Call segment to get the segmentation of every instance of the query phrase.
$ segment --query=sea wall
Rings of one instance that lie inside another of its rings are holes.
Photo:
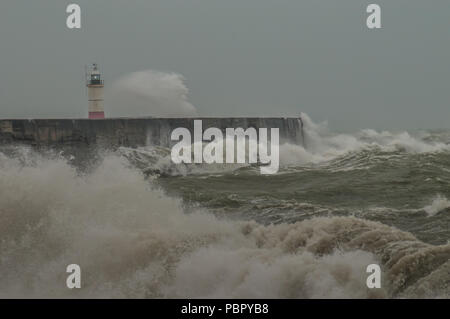
[[[194,118],[118,118],[116,119],[93,120],[83,119],[64,119],[0,120],[0,144],[24,144],[36,146],[50,146],[54,145],[65,146],[97,146],[111,148],[122,146],[131,147],[136,147],[148,145],[157,145],[169,147],[175,143],[170,140],[171,133],[175,128],[184,127],[190,130],[193,135]],[[300,118],[196,118],[202,120],[204,130],[209,127],[216,127],[225,132],[226,128],[279,128],[280,142],[289,142],[299,144],[303,144],[302,123]]]

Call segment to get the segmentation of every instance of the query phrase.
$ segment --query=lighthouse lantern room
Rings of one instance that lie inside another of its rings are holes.
[[[99,72],[97,64],[93,64],[90,73],[86,72],[86,85],[88,89],[89,109],[89,119],[105,119],[104,110],[104,81],[102,80],[101,73]]]

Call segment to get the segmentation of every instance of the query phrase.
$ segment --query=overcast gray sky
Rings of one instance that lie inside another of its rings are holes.
[[[450,127],[450,1],[446,0],[372,0],[148,0],[75,0],[71,1],[51,0],[26,1],[22,0],[1,0],[0,5],[0,117],[82,117],[86,115],[87,103],[83,80],[84,64],[99,62],[108,84],[129,73],[148,69],[183,74],[189,91],[188,101],[197,108],[199,116],[253,116],[264,115],[287,116],[306,111],[315,121],[328,120],[331,126],[340,130],[350,130],[359,128],[398,129]],[[367,30],[365,8],[371,2],[382,6],[382,30]],[[66,29],[66,6],[73,1],[82,7],[82,30]]]

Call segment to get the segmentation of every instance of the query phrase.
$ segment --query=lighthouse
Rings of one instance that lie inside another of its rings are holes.
[[[86,74],[86,85],[88,89],[89,109],[89,119],[105,119],[104,110],[104,82],[98,69],[97,64],[93,64],[90,72]]]

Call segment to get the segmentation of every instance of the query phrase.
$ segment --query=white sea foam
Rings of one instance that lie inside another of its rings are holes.
[[[304,125],[303,129],[305,145],[286,144],[280,145],[280,163],[285,166],[309,164],[318,164],[327,162],[349,154],[375,148],[383,152],[395,152],[399,151],[413,154],[416,153],[428,153],[450,151],[450,145],[443,142],[435,142],[426,141],[418,136],[416,137],[407,132],[401,132],[395,133],[386,131],[378,132],[372,129],[365,129],[353,134],[337,134],[329,131],[327,122],[320,123],[316,123],[306,114],[302,112],[301,117]]]
[[[446,209],[450,208],[450,202],[446,197],[441,195],[437,195],[433,200],[431,204],[424,207],[423,209],[428,215],[429,217],[434,216],[439,213]]]
[[[179,200],[171,198],[159,191],[124,159],[116,156],[106,156],[101,164],[89,174],[80,174],[64,160],[57,158],[50,159],[33,154],[22,154],[28,161],[21,161],[2,155],[0,164],[0,297],[133,297],[137,298],[152,297],[277,297],[298,298],[333,297],[352,298],[381,297],[401,295],[406,289],[410,295],[424,296],[422,291],[415,288],[415,282],[427,277],[426,285],[433,288],[427,296],[449,296],[448,286],[442,286],[449,266],[445,262],[450,257],[450,246],[431,246],[416,240],[412,235],[378,223],[348,217],[336,218],[315,218],[298,223],[265,226],[252,222],[223,221],[201,210],[186,215]],[[365,266],[371,263],[382,263],[386,275],[382,290],[368,290],[365,285]],[[67,264],[78,263],[82,268],[82,289],[70,290],[65,287]]]
[[[365,157],[359,158],[355,157],[348,161],[348,156],[353,156],[361,152],[374,150],[378,151],[377,159],[394,159],[400,153],[408,154],[441,152],[450,151],[450,145],[442,142],[428,142],[418,137],[411,136],[408,132],[393,133],[385,131],[380,132],[370,129],[366,129],[354,134],[338,134],[330,132],[326,123],[314,123],[307,114],[302,114],[305,145],[300,145],[289,143],[282,143],[279,147],[279,160],[281,168],[302,165],[327,165],[330,161],[339,160],[336,170],[364,169],[369,167]],[[153,159],[150,163],[158,172],[169,175],[179,175],[232,172],[251,165],[247,164],[197,164],[177,165],[171,162],[168,149],[149,145],[136,150],[124,148],[120,149],[125,153],[132,153],[137,157],[143,157],[146,161],[150,152]],[[215,139],[212,143],[220,142],[222,145],[226,145],[226,137],[219,141]],[[248,142],[246,151],[248,155]],[[196,144],[192,144],[193,149]]]
[[[146,70],[124,75],[112,84],[112,89],[106,91],[107,112],[110,116],[117,117],[143,116],[166,117],[183,117],[196,115],[196,109],[188,100],[188,90],[185,85],[183,76],[175,73],[167,73],[150,70]]]
[[[378,132],[372,129],[365,129],[355,134],[335,134],[329,132],[326,122],[318,124],[313,122],[307,114],[302,113],[301,117],[304,123],[304,128],[306,144],[306,148],[309,152],[323,156],[323,159],[335,157],[351,151],[356,151],[363,148],[376,146],[386,151],[392,151],[399,150],[414,153],[420,153],[444,151],[450,150],[450,145],[442,142],[427,142],[417,137],[413,137],[407,132],[394,133],[386,131]]]

